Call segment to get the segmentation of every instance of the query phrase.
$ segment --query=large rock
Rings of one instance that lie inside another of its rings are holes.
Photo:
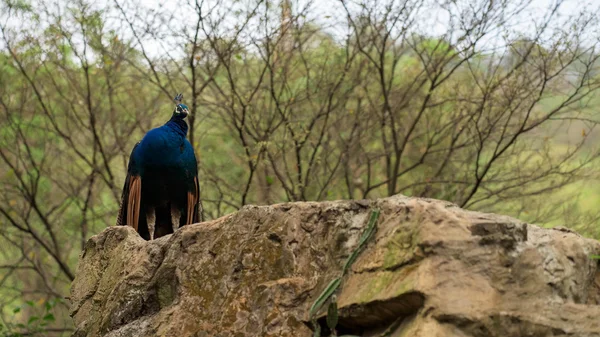
[[[259,207],[248,206],[236,213],[213,221],[184,227],[172,235],[150,242],[143,241],[130,227],[111,227],[90,239],[81,257],[71,293],[72,313],[76,327],[75,336],[312,336],[307,322],[310,307],[329,282],[340,274],[344,261],[356,247],[372,208],[381,208],[377,231],[344,279],[338,292],[339,332],[363,336],[378,336],[387,329],[387,336],[600,336],[600,275],[597,261],[589,257],[600,252],[600,244],[565,229],[544,229],[504,216],[466,211],[446,202],[398,196],[374,201],[348,201],[313,203],[293,203]]]

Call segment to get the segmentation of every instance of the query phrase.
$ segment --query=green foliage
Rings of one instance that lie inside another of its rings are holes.
[[[36,302],[26,300],[23,306],[15,307],[12,311],[14,317],[14,321],[19,321],[23,319],[18,316],[25,310],[30,313],[25,323],[3,322],[5,323],[0,322],[0,337],[44,336],[46,336],[48,327],[57,320],[56,319],[53,312],[57,304],[61,303],[62,299],[55,299],[45,300],[41,299]]]
[[[32,6],[31,5],[28,1],[22,0],[5,0],[6,5],[9,9],[13,9],[19,11],[28,12],[32,10]]]

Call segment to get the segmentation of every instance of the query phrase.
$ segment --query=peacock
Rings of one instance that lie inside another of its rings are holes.
[[[185,119],[189,113],[187,105],[181,103],[183,95],[179,94],[174,98],[176,105],[171,117],[163,126],[151,130],[133,148],[129,160],[126,179],[124,184],[120,208],[117,218],[117,225],[132,226],[145,240],[152,240],[174,232],[181,226],[202,221],[201,217],[202,211],[198,178],[197,161],[192,146],[186,138],[188,128]]]

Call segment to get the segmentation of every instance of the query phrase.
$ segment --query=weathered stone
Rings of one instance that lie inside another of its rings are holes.
[[[75,336],[195,336],[311,336],[308,313],[310,307],[329,282],[340,275],[343,263],[356,247],[373,206],[382,209],[376,232],[343,281],[337,295],[339,312],[338,332],[364,336],[378,336],[387,330],[390,336],[471,336],[600,336],[600,274],[597,261],[589,257],[600,252],[600,244],[570,231],[545,229],[503,216],[466,211],[446,202],[397,196],[375,201],[353,201],[292,203],[260,207],[248,206],[236,213],[213,221],[184,227],[172,235],[147,243],[129,227],[111,227],[89,240],[82,254],[71,293],[72,313],[76,327]],[[325,307],[318,316],[327,336],[324,318]]]

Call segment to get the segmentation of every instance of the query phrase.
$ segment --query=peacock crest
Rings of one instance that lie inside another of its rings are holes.
[[[185,116],[187,116],[189,114],[189,110],[187,106],[184,104],[182,104],[182,102],[183,96],[181,92],[174,97],[174,101],[176,104],[176,105],[174,113],[177,115],[182,114]]]

